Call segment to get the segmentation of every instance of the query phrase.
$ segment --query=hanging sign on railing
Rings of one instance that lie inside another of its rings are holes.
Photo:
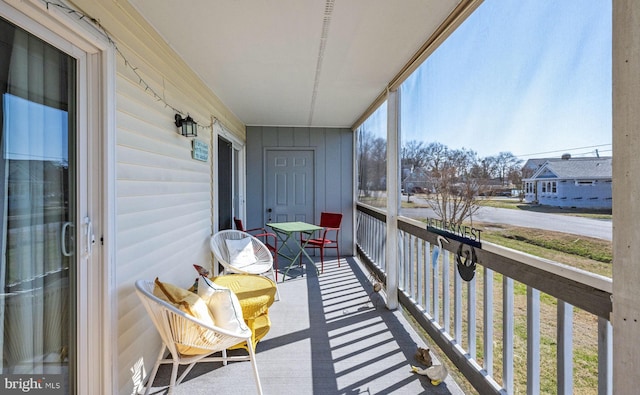
[[[467,281],[471,281],[475,274],[477,258],[474,247],[481,248],[481,230],[471,227],[449,223],[445,221],[428,218],[427,221],[427,231],[435,233],[460,242],[456,255],[457,270],[463,280]]]
[[[481,248],[481,230],[479,229],[463,225],[459,225],[437,219],[427,218],[427,230],[429,231],[446,237],[477,248]]]

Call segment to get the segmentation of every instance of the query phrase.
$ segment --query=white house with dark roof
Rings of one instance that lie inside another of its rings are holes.
[[[612,157],[602,157],[600,158],[574,158],[562,160],[548,160],[529,178],[523,179],[523,188],[525,192],[525,201],[529,203],[537,203],[550,206],[603,209],[612,209]]]

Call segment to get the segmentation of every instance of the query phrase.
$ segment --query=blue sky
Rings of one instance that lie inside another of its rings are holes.
[[[611,2],[606,0],[486,0],[402,86],[402,125],[403,141],[414,140],[442,143],[453,149],[465,148],[474,150],[482,157],[509,151],[525,160],[534,157],[553,157],[569,151],[574,156],[594,156],[596,147],[602,156],[611,156]],[[368,125],[384,122],[385,114],[378,114],[367,121]]]

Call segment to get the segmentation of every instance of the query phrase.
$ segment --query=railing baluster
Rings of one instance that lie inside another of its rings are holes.
[[[377,250],[371,242],[374,237],[376,237],[377,233],[376,227],[374,223],[374,219],[370,216],[366,216],[366,227],[367,233],[365,237],[365,242],[368,247],[368,250],[375,262],[378,262]]]
[[[424,256],[424,241],[416,237],[417,247],[416,271],[417,273],[417,291],[416,301],[420,306],[425,306],[424,301],[424,265],[425,261]]]
[[[439,291],[440,287],[439,274],[439,268],[440,254],[437,259],[432,262],[433,274],[433,288],[432,286],[433,294],[432,300],[433,302],[433,317],[436,323],[440,323],[439,310]]]
[[[406,267],[407,265],[406,274],[407,287],[409,295],[413,298],[415,298],[414,277],[415,252],[414,243],[414,237],[411,235],[405,232],[406,242],[408,249],[406,252],[407,255],[406,260]]]
[[[468,311],[468,348],[469,354],[471,359],[476,359],[476,281],[475,277],[468,283],[468,295],[467,297],[468,303],[467,307]],[[456,276],[456,278],[460,276]]]
[[[376,243],[376,240],[373,240],[374,245],[378,246],[379,251],[378,262],[380,262],[380,267],[385,273],[387,272],[386,251],[386,228],[384,223],[380,222],[378,225],[377,230],[378,237],[377,240],[383,240],[383,243]]]
[[[612,370],[613,364],[613,347],[612,343],[613,339],[613,332],[611,323],[607,320],[599,316],[598,321],[598,395],[610,395],[614,392],[612,391],[613,381],[613,374]]]
[[[503,275],[503,385],[508,394],[513,394],[514,386],[514,366],[513,368],[514,344],[513,338],[514,330],[514,319],[513,315],[514,307],[514,283],[513,279]]]
[[[409,281],[411,285],[411,297],[415,298],[417,294],[416,289],[416,267],[418,260],[418,243],[417,245],[418,240],[413,236],[409,235],[409,241],[410,239],[409,247],[411,250],[409,262],[410,262],[409,267]]]
[[[445,332],[450,332],[450,278],[450,256],[449,251],[445,250],[443,255],[442,276],[443,282],[442,286],[443,298],[443,314],[444,328]]]
[[[380,230],[381,223],[375,221],[371,216],[369,219],[370,223],[370,228],[372,231],[368,243],[372,251],[374,252],[375,260],[378,264],[378,265],[382,267],[383,262],[380,254],[381,246],[375,244],[375,238],[381,237]],[[378,240],[384,240],[383,238]]]
[[[367,229],[371,231],[368,233],[367,243],[372,253],[371,255],[379,267],[381,264],[379,253],[379,247],[372,242],[374,238],[379,236],[378,229],[379,225],[379,221],[375,221],[375,218],[368,216],[368,224]]]
[[[405,232],[406,241],[405,239],[406,250],[405,252],[406,254],[405,262],[406,260],[406,279],[408,294],[413,298],[413,277],[412,273],[414,258],[414,252],[413,237]]]
[[[485,267],[483,272],[484,274],[484,307],[483,305],[484,313],[484,324],[483,322],[484,330],[484,368],[488,376],[493,376],[493,322],[494,316],[493,303],[493,285],[494,279],[493,270],[489,269]]]
[[[426,255],[425,278],[425,309],[428,314],[432,315],[433,309],[432,311],[431,299],[432,269],[431,271],[432,266],[431,257],[431,244],[426,241],[425,251]]]
[[[379,225],[379,230],[380,236],[381,237],[376,240],[382,240],[382,243],[380,243],[380,259],[382,263],[381,267],[382,267],[385,273],[387,272],[386,251],[387,247],[386,228],[385,224],[381,222]],[[374,240],[374,244],[378,242]]]
[[[454,338],[456,343],[462,345],[462,279],[459,275],[455,274],[454,275]]]
[[[408,291],[405,285],[406,273],[405,252],[406,250],[404,234],[403,232],[398,232],[398,257],[400,264],[398,271],[398,286],[400,290]]]
[[[561,300],[558,300],[557,309],[557,372],[558,376],[557,380],[558,394],[573,394],[573,369],[572,348],[573,306]]]
[[[532,395],[540,394],[540,291],[528,286],[527,289],[527,394]]]

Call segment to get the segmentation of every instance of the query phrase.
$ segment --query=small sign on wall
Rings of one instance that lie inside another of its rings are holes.
[[[193,138],[192,143],[192,158],[196,160],[203,161],[208,161],[208,145],[204,142]]]

